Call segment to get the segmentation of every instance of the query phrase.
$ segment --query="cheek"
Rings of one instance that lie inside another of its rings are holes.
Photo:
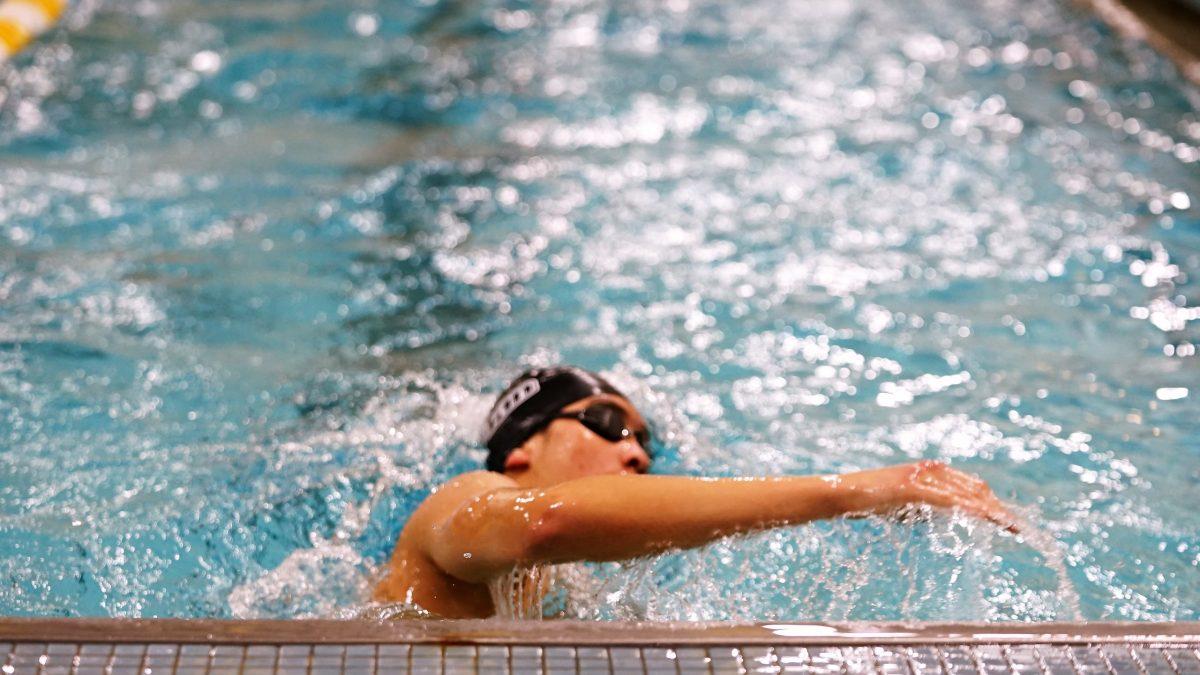
[[[585,440],[577,446],[576,465],[588,474],[605,473],[610,473],[621,468],[620,456],[613,444],[593,438],[589,441]]]
[[[614,472],[621,468],[619,453],[614,450],[615,446],[589,432],[576,423],[551,430],[553,434],[548,441],[554,445],[556,452],[551,453],[554,473],[578,476],[583,476]]]
[[[548,439],[554,450],[550,455],[557,470],[567,470],[577,467],[586,462],[591,454],[588,447],[588,437],[579,429],[572,428],[576,425],[566,425],[555,430],[554,434]]]
[[[585,442],[578,445],[573,457],[575,466],[588,473],[601,467],[602,463],[602,459],[591,445]]]
[[[592,438],[583,433],[579,433],[573,440],[572,450],[570,454],[572,463],[577,467],[584,468],[592,468],[597,464],[598,456],[597,449]]]
[[[563,447],[566,451],[561,454],[565,461],[570,463],[572,468],[588,473],[607,469],[612,460],[605,453],[607,444],[600,441],[592,434],[581,428],[573,429],[562,437]]]

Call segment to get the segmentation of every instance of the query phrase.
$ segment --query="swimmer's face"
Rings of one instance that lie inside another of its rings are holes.
[[[548,485],[587,476],[644,473],[649,469],[650,461],[647,450],[641,447],[633,435],[611,442],[593,431],[576,419],[561,418],[555,420],[510,455],[505,473],[521,472],[523,483]],[[610,394],[599,394],[575,402],[563,408],[562,413],[578,412],[598,403],[607,403],[622,409],[626,426],[633,431],[646,430],[646,422],[634,407],[623,397]]]

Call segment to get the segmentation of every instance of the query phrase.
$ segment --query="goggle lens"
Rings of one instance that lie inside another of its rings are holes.
[[[576,419],[593,432],[611,442],[616,442],[631,435],[648,455],[650,452],[651,437],[648,429],[643,428],[635,430],[629,428],[624,411],[617,406],[607,403],[598,403],[576,413],[565,413],[558,417]]]

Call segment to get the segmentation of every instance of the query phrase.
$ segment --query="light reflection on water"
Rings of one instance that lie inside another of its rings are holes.
[[[1085,619],[1196,619],[1197,518],[1197,328],[1199,95],[1145,47],[1122,44],[1092,20],[1056,3],[894,4],[760,2],[388,4],[279,3],[83,3],[63,29],[0,71],[0,532],[8,545],[0,558],[0,611],[11,614],[216,615],[333,615],[354,607],[408,513],[433,485],[483,460],[473,436],[489,396],[523,366],[564,360],[610,372],[663,431],[660,471],[725,475],[841,471],[932,457],[981,474],[1057,538]],[[588,573],[597,604],[575,598],[563,612],[592,618],[1069,619],[1072,600],[1037,546],[943,515],[901,526],[874,520],[820,524]]]

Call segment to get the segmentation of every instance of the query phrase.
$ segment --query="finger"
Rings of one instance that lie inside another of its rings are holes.
[[[947,482],[969,493],[975,493],[979,492],[981,488],[987,488],[986,483],[981,479],[970,474],[957,471],[953,471],[946,476]]]
[[[992,499],[986,504],[980,505],[980,515],[991,522],[1002,527],[1007,531],[1013,534],[1018,534],[1020,530],[1019,523],[1019,519],[998,500]]]

